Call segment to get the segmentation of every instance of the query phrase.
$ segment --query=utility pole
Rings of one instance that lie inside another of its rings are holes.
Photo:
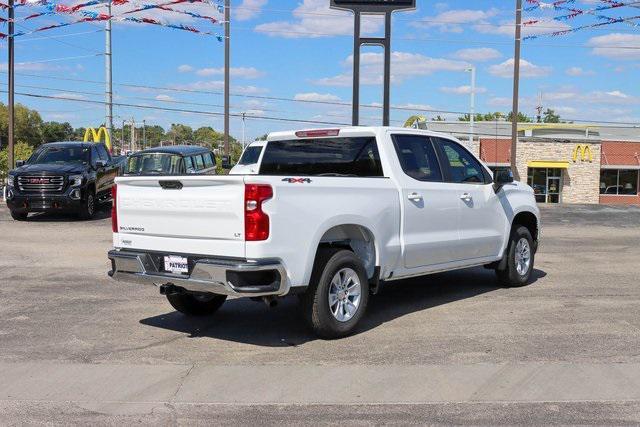
[[[514,60],[513,94],[512,121],[512,130],[511,153],[510,163],[512,172],[515,179],[519,178],[516,166],[517,152],[518,127],[519,89],[520,65],[521,41],[522,9],[522,0],[516,0],[516,18],[515,37]]]
[[[135,120],[133,117],[131,120],[131,135],[130,148],[132,152],[135,152]]]
[[[470,144],[469,148],[473,148],[471,146],[473,142],[474,138],[475,111],[475,103],[476,81],[476,68],[477,67],[473,66],[465,70],[471,73],[471,83],[470,106],[470,129],[469,140]]]
[[[125,124],[126,124],[125,120],[122,120],[121,137],[121,154],[124,154],[125,148]]]
[[[230,0],[225,0],[225,46],[224,79],[224,139],[225,155],[230,155],[229,136],[229,119],[230,97],[230,20],[231,16],[230,9]]]
[[[543,109],[542,100],[542,92],[540,91],[538,95],[538,104],[536,108],[537,114],[537,123],[541,123],[542,121],[542,113]]]
[[[8,82],[8,163],[7,165],[9,170],[13,169],[15,163],[14,154],[14,126],[15,122],[14,111],[14,96],[15,92],[14,81],[15,77],[14,54],[14,0],[9,0],[8,3]]]
[[[143,149],[145,149],[147,145],[146,132],[146,120],[143,120]]]
[[[245,119],[246,113],[244,112],[242,112],[242,147],[244,152],[245,146]]]
[[[112,76],[112,46],[111,42],[112,26],[111,16],[112,10],[112,1],[110,0],[107,5],[108,7],[107,12],[110,18],[106,21],[105,36],[105,102],[105,126],[110,139],[113,135],[113,99]]]

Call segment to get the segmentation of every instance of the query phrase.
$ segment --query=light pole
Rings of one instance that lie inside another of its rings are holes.
[[[470,149],[473,142],[474,136],[475,107],[476,78],[476,66],[472,66],[464,70],[471,73],[471,80],[470,103],[470,133],[469,135]]]
[[[244,112],[242,112],[242,147],[244,152],[245,146],[245,121],[246,113]]]

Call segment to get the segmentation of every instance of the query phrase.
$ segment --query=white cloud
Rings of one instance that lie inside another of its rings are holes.
[[[590,51],[595,55],[620,60],[640,60],[640,34],[611,33],[603,36],[592,37],[586,44],[594,48]]]
[[[262,32],[274,37],[297,38],[313,38],[340,35],[353,35],[354,16],[348,12],[329,9],[329,0],[304,0],[293,12],[294,21],[279,21],[260,24],[255,27],[255,32]],[[369,34],[378,31],[382,28],[384,20],[382,16],[367,16],[362,19],[361,28],[362,34]]]
[[[523,59],[520,59],[520,75],[523,77],[545,77],[552,73],[552,67],[544,66],[539,66]],[[489,73],[495,76],[506,78],[513,78],[514,59],[510,58],[502,63],[490,66],[489,69]]]
[[[444,93],[459,95],[466,95],[471,94],[472,90],[471,86],[467,85],[456,87],[440,87],[440,91]],[[475,93],[486,93],[487,89],[483,87],[475,87]]]
[[[79,100],[83,100],[87,99],[87,97],[83,95],[74,93],[60,92],[62,93],[56,93],[52,95],[51,96],[55,98],[68,99]]]
[[[498,50],[491,48],[469,48],[460,50],[452,54],[451,57],[462,60],[472,62],[479,62],[491,60],[496,59],[502,57],[502,54]]]
[[[336,95],[330,94],[323,94],[313,92],[309,93],[300,93],[295,95],[293,99],[300,101],[315,101],[324,102],[339,101],[342,99]]]
[[[421,76],[426,76],[439,71],[461,71],[468,67],[468,63],[449,59],[428,57],[421,54],[395,51],[391,55],[391,82],[398,84],[409,78]],[[367,52],[361,55],[361,84],[368,85],[378,85],[383,83],[383,69],[384,57],[382,53]],[[335,76],[313,80],[313,84],[324,86],[348,86],[352,84],[352,75],[350,71]],[[341,64],[346,68],[351,68],[353,63],[353,56],[351,55]]]
[[[568,68],[565,72],[566,74],[573,77],[585,76],[590,75],[594,75],[595,73],[594,71],[590,70],[584,70],[584,69],[580,67],[575,66]]]
[[[236,78],[253,79],[263,77],[265,73],[253,67],[231,67],[230,72],[231,76]],[[220,68],[205,68],[196,70],[196,74],[200,76],[205,76],[224,75],[224,68]]]
[[[494,8],[487,10],[474,10],[470,9],[448,10],[432,17],[428,17],[424,20],[420,20],[412,23],[412,26],[426,28],[436,28],[443,32],[460,33],[464,31],[461,24],[465,24],[483,22],[487,22],[488,19],[497,15],[498,10]]]
[[[160,94],[155,97],[156,100],[161,101],[173,101],[176,100],[172,97],[168,95],[164,94]]]
[[[208,81],[198,81],[187,84],[171,86],[173,87],[171,88],[201,91],[214,91],[216,92],[224,90],[224,81],[214,80],[210,80]],[[250,86],[232,86],[231,91],[236,94],[265,94],[269,89],[248,85]]]
[[[267,4],[267,0],[243,0],[239,6],[236,6],[232,9],[234,18],[239,21],[246,21],[254,18],[261,14],[263,6]]]
[[[184,65],[181,65],[177,68],[178,72],[182,73],[186,73],[191,72],[195,69],[190,65],[186,64],[182,64]]]

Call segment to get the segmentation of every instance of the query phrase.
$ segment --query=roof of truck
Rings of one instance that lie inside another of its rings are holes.
[[[156,147],[147,149],[133,154],[134,155],[144,153],[161,153],[181,155],[186,156],[196,154],[207,153],[212,151],[207,148],[198,146],[176,145],[177,146],[172,146]]]
[[[448,134],[429,130],[399,127],[371,126],[350,126],[346,127],[335,127],[313,128],[285,131],[273,132],[268,135],[268,141],[277,140],[303,138],[343,137],[348,136],[372,136],[382,131],[409,132],[434,136],[451,136]],[[339,135],[318,135],[300,136],[301,133],[314,133],[324,131],[339,131]]]

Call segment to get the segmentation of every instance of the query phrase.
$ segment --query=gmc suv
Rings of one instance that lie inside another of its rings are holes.
[[[89,219],[93,217],[97,204],[111,202],[111,188],[120,169],[114,163],[105,145],[101,143],[56,142],[41,145],[27,161],[17,161],[17,167],[9,172],[6,199],[12,217],[16,220],[26,220],[29,212],[50,212],[54,211],[75,212],[81,219]]]

